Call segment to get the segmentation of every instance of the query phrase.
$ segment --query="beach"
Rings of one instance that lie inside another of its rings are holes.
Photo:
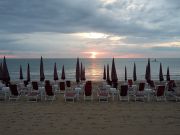
[[[84,134],[91,135],[101,135],[118,134],[129,135],[133,134],[138,135],[149,135],[153,134],[158,135],[179,135],[180,129],[180,102],[171,101],[163,102],[165,101],[158,102],[154,101],[148,102],[144,102],[140,101],[134,102],[133,100],[129,102],[125,101],[118,101],[117,99],[114,101],[110,100],[108,103],[104,102],[99,103],[96,96],[96,92],[94,92],[94,100],[84,102],[83,97],[78,101],[74,102],[64,102],[63,94],[57,95],[57,99],[53,103],[46,101],[40,101],[36,103],[28,102],[23,98],[19,101],[15,102],[3,101],[0,102],[0,133],[3,135],[11,135],[9,134],[18,135],[30,135],[34,134],[41,135],[50,135],[48,134],[58,135],[62,134],[71,135],[71,134],[78,135]],[[92,84],[97,87],[98,82]]]

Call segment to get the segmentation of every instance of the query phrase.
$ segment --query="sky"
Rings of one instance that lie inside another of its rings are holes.
[[[42,56],[46,58],[74,58],[78,57],[85,58],[145,58],[149,57],[158,58],[180,58],[180,0],[0,0],[0,57],[5,56],[11,58],[38,58]]]

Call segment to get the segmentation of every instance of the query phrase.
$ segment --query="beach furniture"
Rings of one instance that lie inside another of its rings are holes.
[[[66,90],[65,82],[64,81],[60,81],[62,82],[59,82],[59,90],[57,92],[61,94],[64,94]]]
[[[111,88],[109,89],[109,93],[112,97],[113,102],[115,98],[115,96],[118,96],[118,92],[120,92],[115,88]]]
[[[120,86],[119,97],[120,102],[121,100],[125,100],[129,101],[129,96],[128,89],[128,85],[122,85]]]
[[[128,86],[131,87],[132,87],[133,83],[133,80],[132,79],[128,79]]]
[[[71,88],[71,81],[69,80],[66,81],[66,86],[67,88]]]
[[[18,92],[17,85],[15,84],[10,84],[9,87],[10,91],[9,100],[16,100],[17,101],[20,97],[20,93]]]
[[[103,101],[104,102],[108,102],[109,94],[110,93],[106,90],[99,88],[97,94],[99,102]]]
[[[50,80],[45,80],[45,85],[51,85]]]
[[[35,91],[31,91],[25,96],[27,97],[27,101],[33,102],[37,102],[40,95],[40,94]]]
[[[45,85],[45,100],[48,101],[46,100],[51,100],[53,102],[55,99],[56,98],[52,88],[52,85]]]
[[[74,103],[76,96],[76,95],[75,91],[65,91],[64,96],[65,102],[67,102],[67,100],[72,100]]]
[[[32,81],[32,90],[34,91],[38,91],[38,82],[36,81]]]
[[[162,100],[166,101],[165,90],[165,85],[157,85],[155,92],[155,97],[157,101],[161,101]]]
[[[144,101],[146,97],[144,90],[145,88],[145,82],[140,82],[137,89],[136,90],[134,97],[135,97],[135,101],[138,99],[142,99]]]
[[[84,101],[87,100],[91,100],[92,102],[93,98],[92,86],[92,82],[91,81],[87,81],[85,85],[84,92]]]

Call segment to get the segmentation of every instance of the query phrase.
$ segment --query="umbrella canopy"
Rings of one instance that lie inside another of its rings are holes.
[[[19,78],[21,80],[23,80],[23,77],[22,66],[20,65]]]
[[[0,63],[0,80],[4,79],[3,78],[3,74],[2,76],[3,73],[3,70],[2,63]]]
[[[170,75],[169,66],[167,69],[167,73],[166,80],[169,81],[170,81]]]
[[[107,76],[106,80],[109,84],[110,83],[110,79],[109,70],[109,64],[107,64]]]
[[[137,80],[136,69],[136,64],[134,62],[133,74],[133,80],[136,81]]]
[[[2,78],[5,83],[6,81],[6,83],[10,81],[10,79],[9,72],[7,67],[6,60],[5,56],[4,55],[3,64],[3,68],[2,77],[4,78]]]
[[[125,65],[125,81],[127,81],[127,70]]]
[[[31,78],[30,80],[30,66],[28,62],[27,71],[27,82],[30,82]]]
[[[164,81],[163,73],[162,68],[162,64],[160,63],[159,76],[159,81]]]
[[[54,79],[55,81],[59,79],[58,76],[56,64],[56,61],[54,64]]]
[[[106,80],[106,68],[104,64],[104,69],[103,76],[103,80]]]
[[[113,57],[112,63],[111,76],[112,82],[117,82],[118,80],[116,70],[114,59]]]
[[[148,57],[148,63],[146,67],[146,71],[145,78],[147,82],[151,80],[151,72],[150,63],[150,59]]]
[[[83,75],[82,80],[85,81],[86,80],[85,73],[85,66],[83,69]]]
[[[83,72],[84,68],[83,70],[83,65],[81,61],[80,75],[81,82],[83,79]]]
[[[62,70],[61,79],[64,80],[65,80],[65,73],[64,66],[63,64]]]
[[[76,82],[79,83],[80,81],[80,71],[79,58],[77,58],[76,69]]]
[[[41,55],[40,66],[40,81],[44,81],[45,79],[44,71],[43,60],[42,56]]]

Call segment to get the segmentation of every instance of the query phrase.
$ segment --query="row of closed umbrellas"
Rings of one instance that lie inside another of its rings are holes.
[[[113,57],[112,64],[111,75],[111,79],[110,81],[109,68],[109,64],[106,65],[108,66],[106,66],[104,65],[103,79],[107,81],[108,82],[116,83],[118,80],[118,79],[115,66],[114,58]],[[148,83],[151,79],[151,72],[150,59],[148,59],[148,62],[146,67],[145,78]],[[160,62],[159,77],[159,81],[164,81],[164,78],[162,69],[162,65]],[[137,80],[136,69],[136,65],[134,61],[133,76],[133,81],[136,81]],[[166,78],[167,81],[170,81],[170,76],[169,67],[167,67],[167,71]],[[127,81],[127,69],[125,65],[125,81]],[[106,68],[107,67],[107,70]]]
[[[6,62],[6,59],[4,55],[3,63],[0,64],[0,80],[1,80],[5,83],[9,83],[10,79],[10,77]],[[79,83],[81,81],[86,80],[85,73],[85,68],[82,63],[82,61],[80,66],[79,59],[80,58],[77,58],[76,71],[76,82]],[[40,64],[40,81],[44,81],[45,79],[44,70],[43,59],[41,55]],[[57,69],[56,62],[54,64],[54,79],[55,81],[59,80]],[[27,81],[29,82],[31,80],[30,73],[30,66],[28,62],[27,69]],[[22,66],[20,65],[19,75],[19,79],[22,80],[24,79],[22,70]],[[65,74],[65,69],[63,64],[62,69],[61,79],[64,80],[66,79]]]

